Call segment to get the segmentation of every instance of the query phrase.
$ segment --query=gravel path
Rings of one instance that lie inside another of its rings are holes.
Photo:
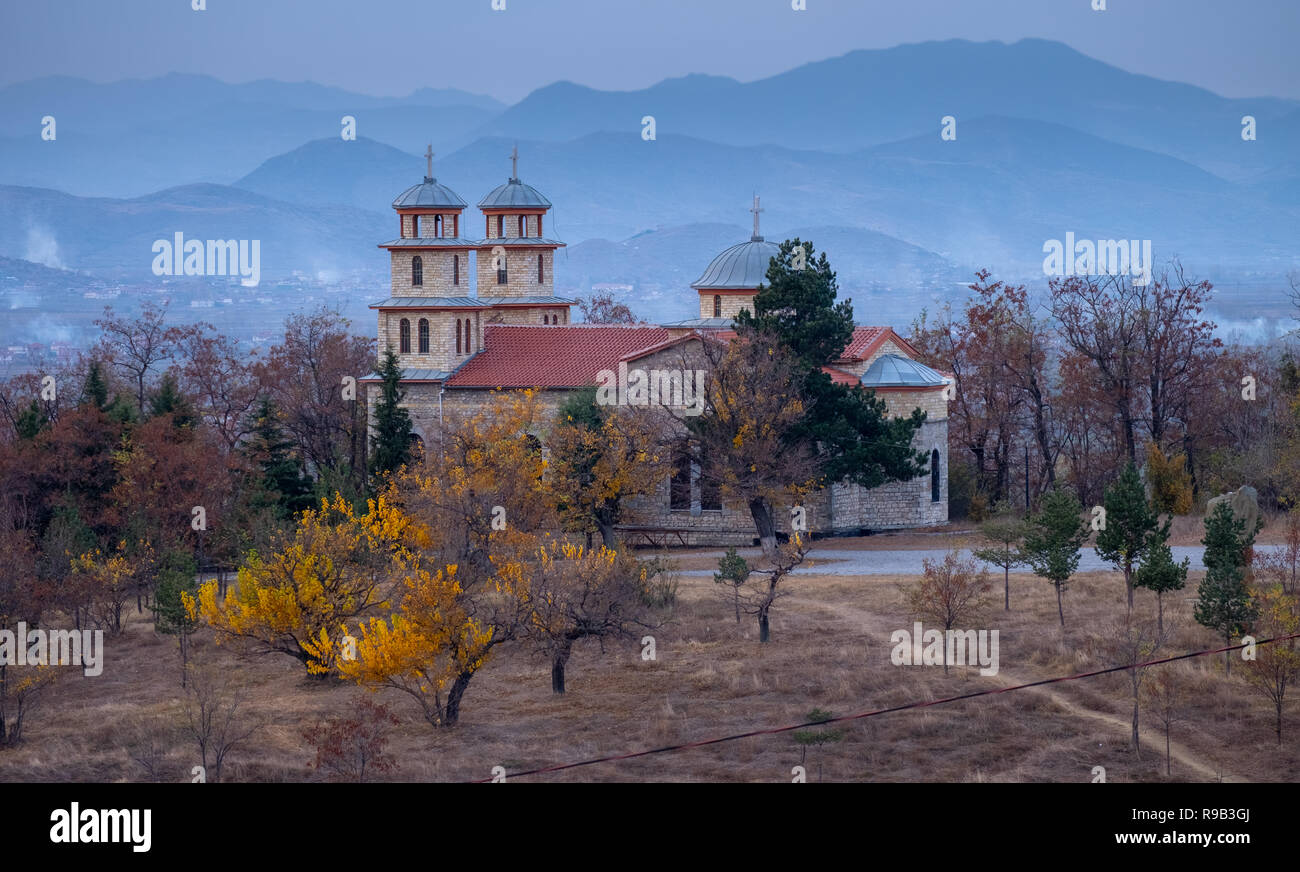
[[[942,560],[948,552],[944,549],[869,551],[828,548],[815,548],[810,554],[810,559],[818,565],[798,567],[793,573],[799,575],[908,575],[922,573],[922,559]],[[1171,548],[1176,563],[1190,557],[1190,569],[1203,570],[1202,557],[1204,548],[1200,546],[1175,546]],[[1078,571],[1112,570],[1112,565],[1101,560],[1092,548],[1083,548]],[[715,570],[683,570],[680,574],[686,576],[712,576]],[[715,552],[695,552],[694,556],[721,557],[724,552],[720,550]],[[1256,546],[1257,551],[1279,550],[1282,546]],[[963,557],[971,555],[969,549],[960,549]],[[834,560],[834,563],[820,563],[824,560]],[[1022,567],[1012,571],[1027,571]]]

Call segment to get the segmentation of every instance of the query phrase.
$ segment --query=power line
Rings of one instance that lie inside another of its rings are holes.
[[[1001,694],[1054,683],[1076,680],[1246,648],[1246,644],[1215,649],[1208,649],[1160,659],[1047,679],[1009,687],[986,690],[924,702],[915,702],[897,706],[786,726],[769,728],[640,751],[594,758],[507,774],[509,779],[643,757],[692,749],[759,736],[777,734],[815,726],[858,720],[901,711],[936,706],[979,697]],[[1256,646],[1300,638],[1299,633],[1254,642]],[[468,783],[489,783],[493,778],[472,780]]]

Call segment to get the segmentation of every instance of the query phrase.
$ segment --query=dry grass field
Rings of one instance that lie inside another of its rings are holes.
[[[773,642],[759,646],[751,617],[738,626],[708,577],[683,577],[668,623],[656,631],[657,661],[642,661],[638,644],[579,644],[569,667],[567,696],[550,692],[549,666],[520,650],[503,650],[472,680],[457,728],[436,731],[420,719],[414,702],[391,690],[378,695],[402,719],[389,744],[401,767],[388,778],[407,781],[487,779],[495,765],[513,771],[800,722],[814,706],[841,715],[1102,668],[1088,639],[1124,612],[1123,581],[1113,572],[1078,575],[1066,595],[1064,635],[1058,625],[1051,585],[1030,575],[1012,575],[1012,612],[1001,610],[1001,577],[996,578],[995,604],[979,627],[1000,631],[1000,674],[982,678],[975,669],[891,665],[890,632],[911,626],[901,595],[913,578],[805,576],[787,580],[790,593],[773,611]],[[841,742],[807,749],[808,780],[832,781],[1090,781],[1093,766],[1105,766],[1108,782],[1165,781],[1163,729],[1143,711],[1141,754],[1128,748],[1131,701],[1123,673],[849,722]],[[46,694],[26,725],[24,743],[0,753],[0,781],[133,781],[147,778],[130,751],[151,739],[162,749],[160,779],[185,782],[198,754],[183,727],[176,640],[155,635],[147,617],[134,615],[122,637],[107,640],[106,669],[97,679],[70,672]],[[1300,720],[1292,704],[1284,744],[1276,745],[1269,706],[1234,674],[1226,679],[1220,655],[1152,669],[1184,668],[1194,689],[1184,719],[1174,727],[1173,781],[1300,781]],[[206,630],[193,643],[195,660],[216,666],[249,687],[248,714],[263,724],[246,745],[231,752],[223,781],[306,780],[311,754],[299,731],[320,717],[347,712],[361,691],[348,684],[310,679],[296,662],[282,655],[243,656],[234,645],[218,646]],[[802,752],[789,732],[527,778],[532,781],[789,781]],[[1166,603],[1166,620],[1177,625],[1170,654],[1217,646],[1216,639],[1192,621],[1189,597],[1200,577],[1192,578],[1184,595]],[[1138,611],[1154,612],[1154,596],[1138,591]]]

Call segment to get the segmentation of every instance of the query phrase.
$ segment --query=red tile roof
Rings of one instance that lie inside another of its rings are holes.
[[[882,326],[857,326],[840,357],[841,360],[866,360],[887,340],[891,340],[912,357],[917,354],[916,350],[891,328]]]
[[[830,376],[833,383],[848,385],[856,385],[861,383],[860,377],[850,372],[837,368],[829,366],[825,366],[821,369]]]
[[[631,355],[668,341],[671,337],[668,330],[655,326],[574,325],[568,326],[497,325],[485,325],[482,351],[469,359],[449,377],[446,383],[447,387],[491,387],[520,388],[577,387],[596,383],[598,373],[603,369],[616,370],[619,362]]]

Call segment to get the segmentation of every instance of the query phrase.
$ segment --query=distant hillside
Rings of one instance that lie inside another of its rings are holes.
[[[127,196],[196,181],[228,183],[250,172],[269,157],[289,151],[310,140],[331,137],[341,142],[341,117],[355,116],[358,135],[419,151],[431,140],[436,151],[450,150],[469,141],[466,135],[504,108],[490,97],[424,88],[402,98],[378,98],[309,83],[255,82],[235,86],[204,76],[174,74],[154,79],[98,84],[65,77],[49,77],[0,88],[0,183],[45,187],[86,195]],[[47,114],[57,118],[57,140],[42,141],[37,122]]]
[[[1074,231],[1078,238],[1151,238],[1154,256],[1231,267],[1282,266],[1298,258],[1291,229],[1300,219],[1297,202],[1278,197],[1267,188],[1233,184],[1183,160],[1103,140],[1057,124],[1002,117],[965,120],[954,143],[927,135],[846,154],[794,150],[776,146],[728,146],[670,134],[648,143],[634,133],[596,133],[568,142],[520,140],[520,175],[555,203],[547,231],[572,244],[591,239],[623,239],[656,228],[744,221],[753,193],[762,195],[766,222],[773,227],[823,226],[867,228],[935,253],[953,263],[1041,273],[1043,242]],[[281,199],[307,203],[334,202],[368,210],[387,210],[394,196],[424,175],[420,158],[373,143],[321,140],[269,161],[238,184]],[[483,139],[435,161],[435,175],[473,206],[485,193],[506,179],[512,140]],[[1283,164],[1281,182],[1294,178]]]
[[[341,206],[310,207],[278,201],[240,189],[201,184],[178,187],[134,199],[83,198],[41,189],[0,185],[0,256],[23,257],[31,250],[33,233],[37,235],[44,250],[54,252],[62,266],[101,274],[135,277],[151,275],[153,241],[181,232],[186,239],[260,239],[262,276],[269,279],[298,271],[308,275],[346,270],[384,268],[382,254],[373,246],[391,226],[388,216]]]
[[[564,141],[599,131],[639,131],[642,117],[654,115],[659,135],[684,135],[732,145],[770,144],[799,149],[847,151],[918,135],[939,138],[940,118],[952,114],[961,122],[983,116],[1000,115],[1047,122],[1062,122],[1098,137],[1175,156],[1229,178],[1242,179],[1292,155],[1300,126],[1296,101],[1268,98],[1228,99],[1196,87],[1130,73],[1088,57],[1059,42],[1027,38],[1012,44],[955,40],[855,51],[749,83],[708,76],[686,76],[636,91],[604,92],[562,81],[539,89],[478,128],[479,135]],[[1262,131],[1257,142],[1241,142],[1241,116],[1255,115]]]

